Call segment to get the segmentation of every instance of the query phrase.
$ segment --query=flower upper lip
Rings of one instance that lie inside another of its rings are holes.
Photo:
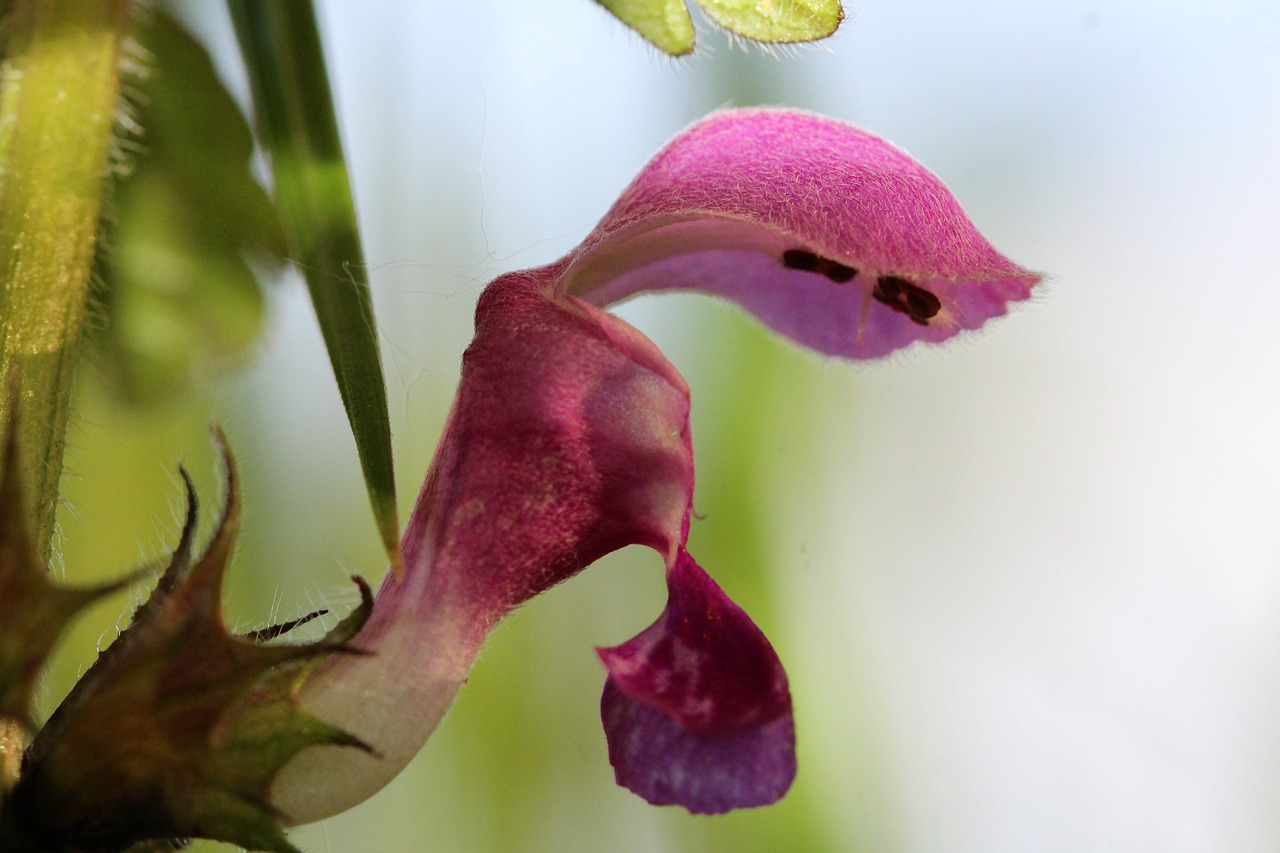
[[[650,162],[578,248],[570,253],[564,290],[602,308],[638,293],[677,289],[703,291],[733,300],[778,332],[822,353],[860,359],[880,357],[918,341],[940,342],[1005,313],[1010,302],[1026,299],[1041,277],[1005,258],[982,236],[940,179],[896,146],[864,130],[801,110],[755,109],[722,110],[685,130]],[[906,282],[939,303],[933,312],[898,312],[895,300],[876,297],[885,278]],[[787,251],[806,251],[820,260],[855,272],[856,276],[831,278],[818,269],[795,269],[784,263]]]

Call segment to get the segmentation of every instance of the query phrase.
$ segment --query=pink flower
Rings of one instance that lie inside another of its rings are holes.
[[[985,242],[940,180],[892,145],[850,125],[796,111],[752,109],[719,112],[685,130],[650,162],[582,245],[550,266],[501,276],[485,289],[476,308],[476,337],[465,354],[459,393],[403,540],[406,576],[387,576],[355,645],[374,654],[334,658],[301,688],[303,707],[368,742],[377,754],[321,746],[303,753],[277,780],[272,801],[296,824],[336,813],[377,792],[416,753],[443,717],[489,630],[512,609],[623,545],[643,544],[660,553],[666,564],[668,607],[653,625],[624,645],[598,651],[608,673],[600,707],[617,780],[649,801],[707,814],[773,802],[785,793],[795,774],[793,719],[786,675],[768,640],[686,552],[694,483],[688,385],[648,339],[601,308],[639,292],[674,289],[710,292],[736,301],[779,332],[821,352],[853,358],[876,358],[918,340],[937,342],[1005,313],[1008,301],[1026,299],[1039,277],[1010,262]]]

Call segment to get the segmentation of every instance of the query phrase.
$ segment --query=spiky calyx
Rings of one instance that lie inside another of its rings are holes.
[[[185,474],[189,507],[179,544],[148,601],[137,609],[130,624],[74,688],[30,746],[0,822],[13,838],[5,849],[40,851],[120,851],[147,839],[211,838],[257,850],[296,853],[280,826],[288,820],[269,804],[268,791],[278,771],[301,750],[321,743],[369,749],[357,739],[299,710],[294,695],[312,670],[333,653],[357,654],[345,644],[368,616],[371,596],[361,582],[364,604],[320,640],[306,645],[270,642],[281,630],[236,636],[227,630],[221,612],[221,587],[238,527],[239,504],[233,464],[220,435],[226,470],[226,504],[214,535],[202,556],[193,557],[198,512],[195,491]]]

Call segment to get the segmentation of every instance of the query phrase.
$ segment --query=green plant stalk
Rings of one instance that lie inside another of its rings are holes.
[[[396,570],[402,570],[389,422],[384,378],[356,216],[314,12],[310,0],[269,1],[227,0],[250,79],[259,135],[270,155],[277,203],[293,257],[306,281],[356,443],[368,493],[384,546]]]
[[[19,440],[24,491],[33,499],[34,528],[44,562],[49,560],[77,345],[84,320],[102,195],[116,113],[122,45],[128,21],[129,0],[17,0],[8,5],[6,56],[0,86],[0,305],[0,400],[0,424],[20,413]]]

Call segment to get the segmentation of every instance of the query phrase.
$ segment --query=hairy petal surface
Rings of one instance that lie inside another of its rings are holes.
[[[680,804],[695,813],[716,813],[773,803],[787,791],[795,775],[794,726],[786,675],[770,643],[755,625],[681,547],[667,577],[669,596],[663,615],[641,634],[620,646],[597,650],[609,673],[600,705],[616,781],[655,805]]]
[[[718,112],[682,132],[646,166],[584,243],[569,256],[565,291],[602,307],[644,291],[695,290],[730,298],[785,336],[823,353],[854,358],[877,358],[919,340],[939,342],[1005,313],[1009,302],[1026,299],[1041,277],[1009,261],[987,242],[940,179],[891,143],[851,125],[806,112],[772,109],[741,109]]]

